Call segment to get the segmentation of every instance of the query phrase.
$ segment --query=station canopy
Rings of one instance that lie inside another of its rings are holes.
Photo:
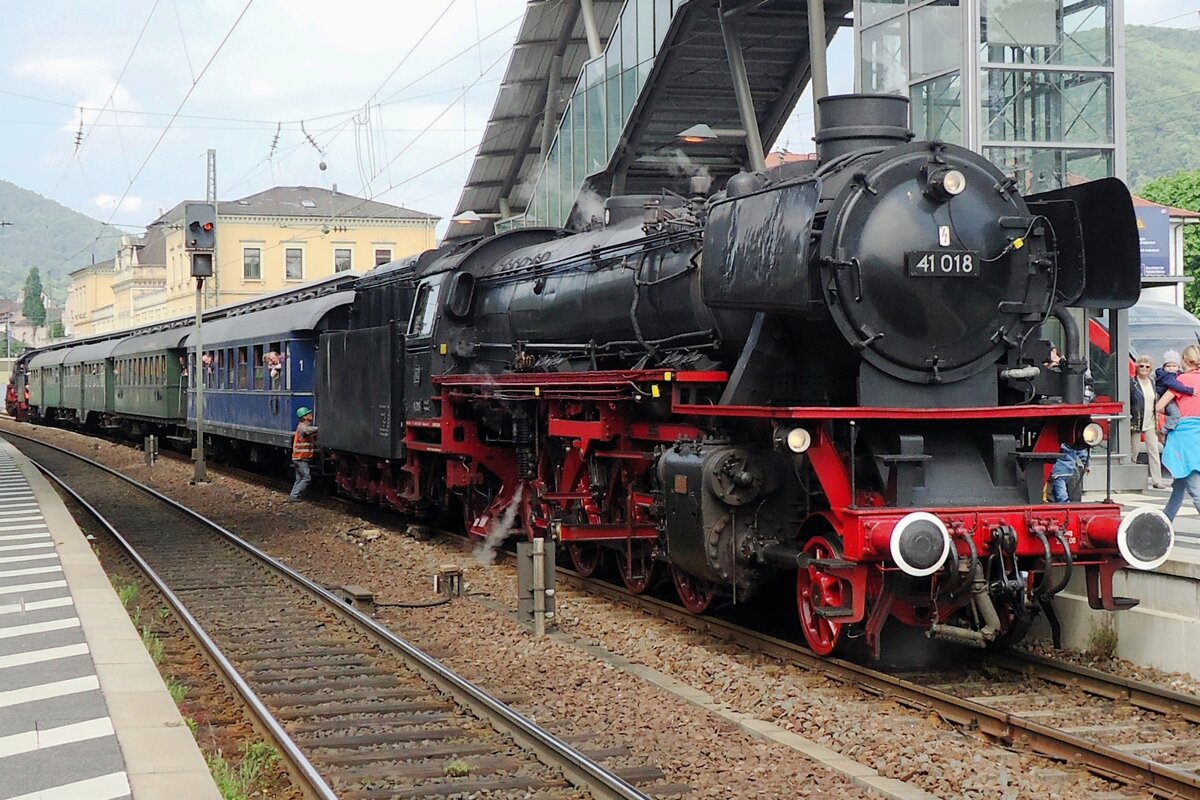
[[[576,1],[530,3],[502,88],[454,216],[471,220],[452,224],[446,238],[452,240],[488,233],[500,217],[499,230],[511,225],[564,225],[586,185],[589,197],[686,189],[691,174],[710,174],[716,189],[748,162],[735,93],[722,32],[722,18],[737,31],[762,141],[768,146],[777,138],[811,77],[806,0],[630,0],[614,3],[593,1],[602,54],[590,57]],[[853,0],[824,0],[827,43],[840,27],[852,25]],[[553,80],[549,70],[558,47],[562,48],[561,97],[548,97],[555,136],[542,137],[544,104]],[[706,142],[686,145],[678,134],[700,124],[724,135]]]

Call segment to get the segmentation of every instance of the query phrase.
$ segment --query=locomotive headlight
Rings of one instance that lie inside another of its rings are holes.
[[[966,188],[966,178],[964,173],[959,170],[945,167],[931,171],[928,176],[925,194],[937,200],[947,200],[962,193]]]
[[[775,435],[775,444],[778,449],[786,449],[795,454],[801,454],[807,451],[812,443],[811,435],[804,427],[795,427],[791,428],[779,428]]]
[[[1104,431],[1102,426],[1097,423],[1093,422],[1086,425],[1081,432],[1081,439],[1090,447],[1094,447],[1100,444],[1104,441]]]

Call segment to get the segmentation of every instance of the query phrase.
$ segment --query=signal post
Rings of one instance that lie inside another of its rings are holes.
[[[216,202],[187,204],[185,211],[185,248],[190,255],[191,274],[196,280],[196,309],[194,331],[195,348],[194,363],[194,380],[196,403],[196,446],[193,451],[194,471],[192,484],[207,483],[204,438],[204,402],[205,368],[203,361],[202,332],[203,298],[204,279],[213,276],[216,247]]]

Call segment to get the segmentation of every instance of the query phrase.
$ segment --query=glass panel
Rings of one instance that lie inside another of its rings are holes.
[[[892,21],[864,31],[861,38],[861,71],[863,92],[905,92],[908,82],[905,67],[904,18],[897,18]]]
[[[574,203],[577,190],[588,173],[588,163],[586,113],[584,98],[580,97],[577,101],[572,103],[571,114],[573,118],[572,128],[573,148],[573,181],[568,188],[571,194],[568,200],[568,208]]]
[[[437,295],[437,289],[427,282],[419,286],[408,331],[409,336],[422,337],[431,335],[437,305],[436,299]]]
[[[654,18],[655,30],[655,50],[660,49],[669,28],[672,15],[671,3],[670,0],[654,0],[655,10]]]
[[[986,63],[1045,64],[1072,66],[1112,66],[1112,0],[1073,3],[1064,8],[1059,0],[986,0],[981,17],[981,57]]]
[[[862,25],[866,26],[890,16],[903,11],[905,0],[862,0],[861,9]]]
[[[573,200],[574,179],[573,174],[574,163],[572,155],[573,149],[573,128],[575,120],[572,111],[574,103],[570,102],[566,108],[557,138],[557,146],[559,150],[558,173],[558,202],[556,224],[561,224]]]
[[[1113,141],[1112,76],[1104,73],[993,69],[984,71],[983,108],[985,139],[996,141],[1096,142],[1108,143]]]
[[[936,140],[958,144],[963,144],[960,76],[956,73],[914,85],[911,90],[912,110],[912,126],[916,140]]]
[[[1112,39],[1112,0],[1097,0],[1091,3],[1076,3],[1063,8],[1061,64],[1084,66],[1112,66]]]
[[[244,279],[251,280],[261,280],[261,248],[243,248],[243,261]]]
[[[619,25],[621,34],[620,44],[621,48],[621,59],[622,71],[635,67],[637,63],[637,23],[636,19],[637,5],[637,0],[628,0],[623,9]]]
[[[911,52],[909,80],[915,81],[961,67],[961,40],[962,20],[958,0],[938,0],[931,5],[916,9],[909,15]]]
[[[298,280],[303,278],[303,250],[299,248],[285,248],[285,279]]]
[[[1060,0],[987,0],[983,9],[983,29],[986,42],[992,45],[1021,47],[1028,46],[1053,46],[1058,44],[1057,15]]]
[[[335,272],[347,271],[351,269],[352,263],[352,248],[335,248],[334,253],[334,268]]]
[[[389,249],[375,249],[375,266],[379,266],[387,263],[392,260],[392,251]]]
[[[622,114],[621,95],[621,78],[620,73],[609,73],[609,78],[606,82],[606,102],[607,108],[606,115],[607,137],[614,150],[624,128],[624,118]]]
[[[609,155],[606,137],[606,105],[605,94],[606,84],[602,81],[592,88],[588,89],[586,98],[587,110],[587,158],[586,173],[591,174],[601,169],[607,164]]]
[[[251,388],[256,389],[265,388],[265,374],[264,353],[262,345],[254,345],[252,349],[252,363],[253,367]]]
[[[655,49],[654,30],[654,13],[653,0],[635,0],[637,7],[637,23],[638,27],[637,36],[638,73],[639,89],[644,83],[654,62]]]
[[[1110,149],[1083,149],[987,146],[983,148],[984,156],[1017,181],[1017,189],[1023,193],[1038,192],[1063,187],[1069,179],[1072,183],[1112,176],[1114,167],[1114,151]]]
[[[237,384],[238,388],[243,389],[249,388],[249,372],[248,347],[239,347],[237,350],[238,363],[237,372]]]
[[[545,223],[552,226],[557,226],[561,224],[561,212],[560,208],[561,196],[561,188],[559,183],[560,173],[559,163],[561,159],[560,149],[556,141],[549,154],[543,180],[547,188],[546,218]],[[559,131],[560,138],[563,132]]]
[[[622,118],[627,119],[636,101],[639,87],[637,80],[637,5],[636,0],[628,0],[622,13],[621,25],[622,103]]]

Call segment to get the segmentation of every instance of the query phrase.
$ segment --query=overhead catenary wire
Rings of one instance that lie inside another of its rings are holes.
[[[156,152],[170,130],[175,119],[239,25],[255,0],[247,0],[241,11],[184,95],[171,118],[164,127],[150,150],[114,205],[113,210],[104,224],[108,225],[117,214],[132,188]],[[96,238],[62,261],[69,263],[96,244],[100,237],[99,233]]]

